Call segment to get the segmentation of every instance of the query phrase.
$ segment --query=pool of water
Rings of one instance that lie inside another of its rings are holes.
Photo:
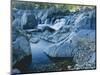
[[[46,41],[42,40],[37,43],[38,44],[31,43],[31,47],[32,57],[32,64],[45,64],[52,63],[52,62],[49,58],[43,51],[45,49],[53,43],[46,42],[48,41]]]
[[[48,42],[44,40],[40,40],[39,42],[35,44],[36,43],[30,43],[31,47],[32,57],[32,62],[29,66],[27,71],[30,72],[35,73],[39,72],[37,73],[42,72],[46,72],[61,71],[68,70],[67,67],[69,65],[73,65],[73,63],[71,59],[73,58],[53,58],[49,56],[44,53],[44,50],[49,47],[49,46],[53,44],[53,43]]]

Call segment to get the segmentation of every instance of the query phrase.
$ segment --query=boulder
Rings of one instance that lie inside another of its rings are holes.
[[[13,41],[12,44],[12,55],[13,53],[12,66],[13,68],[17,68],[18,69],[22,72],[24,68],[25,69],[27,66],[27,65],[31,63],[32,61],[32,56],[31,51],[30,44],[26,37],[22,36],[18,36],[16,39],[16,41]]]
[[[72,46],[68,43],[63,43],[65,44],[58,45],[56,44],[51,46],[47,49],[44,51],[44,52],[51,57],[73,57],[72,54],[73,48],[74,50],[73,46]]]
[[[68,42],[73,41],[71,43],[74,45],[78,45],[76,44],[78,40],[79,41],[82,40],[83,37],[83,40],[88,40],[88,38],[91,42],[94,41],[95,41],[96,37],[96,35],[95,37],[96,31],[94,30],[82,29],[80,31],[76,32],[72,32],[70,35],[68,40],[66,41]],[[72,35],[71,36],[71,34],[72,34]]]
[[[46,54],[52,57],[73,57],[78,54],[75,54],[80,51],[78,48],[83,49],[81,48],[88,49],[88,47],[91,51],[95,51],[95,31],[93,30],[82,30],[77,33],[71,32],[73,33],[66,37],[69,39],[66,39],[66,38],[59,43],[59,42],[52,45],[47,49],[44,51]],[[89,39],[89,43],[85,41],[88,41]],[[77,42],[80,41],[82,42]],[[79,54],[81,54],[80,52]],[[79,46],[81,47],[78,47]],[[88,54],[87,55],[88,57]],[[85,57],[84,58],[85,60]]]
[[[27,21],[25,25],[23,25],[23,29],[35,29],[37,27],[38,23],[38,22],[34,15],[31,13],[32,14],[28,14],[26,18],[27,18]]]
[[[12,23],[12,39],[14,42],[19,34],[18,30],[21,29],[21,21],[20,17],[16,18]]]
[[[74,36],[73,37],[71,40],[73,42],[71,42],[74,46],[75,47],[72,53],[73,55],[73,60],[76,64],[74,67],[74,69],[93,69],[97,66],[95,66],[96,62],[96,50],[95,46],[96,48],[95,40],[96,42],[95,37],[95,30],[82,30],[80,31]]]

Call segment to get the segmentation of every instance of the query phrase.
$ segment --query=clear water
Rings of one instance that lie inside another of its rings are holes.
[[[67,70],[67,66],[70,65],[72,65],[74,63],[68,59],[68,60],[65,58],[52,58],[45,54],[43,50],[47,48],[51,45],[53,44],[44,40],[42,40],[37,43],[38,44],[31,43],[32,58],[32,62],[29,66],[28,70],[26,71],[34,73],[41,72],[45,72],[56,71]]]
[[[37,43],[38,44],[31,43],[31,47],[32,55],[32,64],[47,64],[52,62],[48,57],[43,51],[44,49],[51,45],[52,44],[46,41],[42,40]]]

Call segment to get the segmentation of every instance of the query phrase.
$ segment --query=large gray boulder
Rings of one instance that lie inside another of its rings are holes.
[[[78,51],[79,49],[77,47],[78,43],[77,42],[81,40],[83,37],[86,42],[86,39],[89,39],[91,43],[92,42],[95,41],[95,31],[91,30],[82,30],[77,33],[72,32],[69,36],[66,37],[68,38],[66,38],[59,43],[54,44],[44,51],[45,53],[52,57],[74,57],[74,56]],[[86,43],[87,47],[88,47],[88,46]],[[93,46],[95,46],[94,44]]]
[[[73,49],[73,45],[72,47],[69,43],[63,43],[65,44],[58,45],[56,44],[51,46],[43,52],[45,52],[45,53],[51,57],[73,57],[72,52],[74,48]]]
[[[26,37],[22,36],[18,36],[16,39],[16,41],[13,41],[12,44],[12,52],[13,56],[12,59],[13,57],[12,61],[12,65],[13,69],[17,69],[16,68],[20,70],[22,72],[27,66],[29,64],[32,62],[32,57],[30,44]]]
[[[23,19],[27,18],[26,19],[26,23],[23,25],[23,29],[33,29],[37,28],[38,22],[34,15],[35,14],[30,13],[30,14],[25,13],[28,15],[24,18]]]
[[[26,37],[22,36],[20,36],[16,39],[17,40],[13,42],[13,48],[16,50],[20,50],[17,52],[21,51],[24,52],[24,55],[29,55],[31,52],[30,48],[31,50],[30,45],[30,44],[28,40],[27,41]]]
[[[95,49],[96,45],[95,40],[96,42],[95,38],[96,40],[95,31],[96,30],[82,30],[77,33],[77,34],[72,37],[71,41],[75,48],[74,49],[72,53],[73,53],[73,60],[76,64],[74,67],[74,69],[92,69],[96,68],[95,63],[96,65],[96,47]]]

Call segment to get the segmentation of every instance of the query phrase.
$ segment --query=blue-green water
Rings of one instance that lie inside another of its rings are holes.
[[[68,60],[70,59],[67,60],[67,58],[56,58],[58,59],[54,58],[51,58],[47,55],[45,54],[43,50],[49,47],[52,43],[42,40],[37,43],[38,44],[31,43],[32,58],[32,63],[30,65],[28,69],[29,69],[28,72],[45,72],[56,71],[67,70],[67,66],[73,64],[72,61]]]
[[[45,49],[52,44],[46,41],[42,40],[40,41],[38,42],[40,43],[35,44],[31,43],[31,47],[32,55],[32,64],[45,64],[52,63],[52,62],[48,57],[43,51]]]

